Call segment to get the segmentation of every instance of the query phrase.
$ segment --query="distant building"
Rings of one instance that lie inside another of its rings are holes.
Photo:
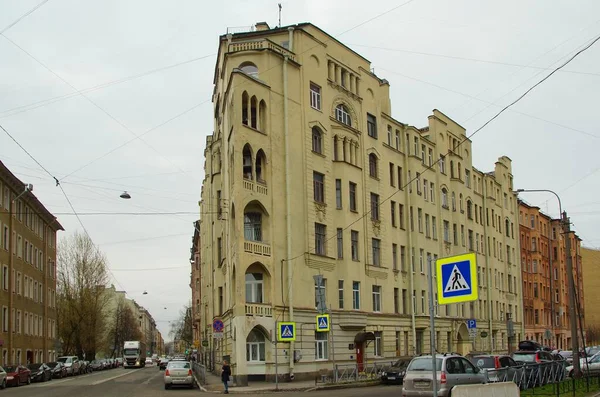
[[[0,300],[1,312],[0,343],[2,365],[31,363],[55,360],[59,347],[57,339],[56,301],[56,251],[57,231],[65,230],[58,221],[31,192],[25,192],[25,184],[14,175],[4,164],[0,161],[0,267],[1,273]]]
[[[600,254],[600,250],[582,247],[581,250],[581,260],[583,272],[586,275],[583,278],[584,301],[586,329],[591,330],[588,343],[600,344]]]
[[[201,329],[200,322],[203,310],[202,305],[202,291],[200,279],[200,246],[200,235],[199,230],[201,222],[197,221],[194,224],[194,231],[192,241],[192,246],[190,250],[190,258],[191,272],[190,285],[192,292],[192,305],[191,309],[192,315],[192,325],[194,344],[194,349],[198,349],[203,340],[207,340],[207,335],[203,334]]]
[[[433,110],[424,128],[408,125],[392,117],[389,82],[373,74],[369,61],[311,23],[271,29],[263,22],[251,31],[220,36],[214,76],[214,133],[207,138],[201,199],[199,284],[203,292],[195,298],[203,337],[209,345],[201,348],[201,357],[230,360],[237,384],[245,384],[249,380],[274,379],[276,354],[279,374],[286,373],[298,379],[313,379],[320,371],[331,369],[333,358],[337,364],[364,363],[429,352],[428,263],[442,257],[475,252],[480,283],[477,301],[436,307],[437,350],[467,353],[473,349],[507,353],[523,337],[522,317],[521,272],[518,259],[518,212],[510,159],[504,155],[496,160],[491,173],[473,167],[473,149],[465,129],[439,110]],[[278,322],[289,321],[296,323],[296,342],[274,344]],[[315,319],[319,304],[331,314],[332,332],[316,332]],[[477,319],[477,338],[470,337],[466,320]],[[217,318],[224,320],[223,332],[213,334],[212,323]]]
[[[571,347],[571,335],[569,306],[569,281],[566,266],[566,250],[565,239],[560,219],[553,219],[540,211],[539,207],[530,205],[519,199],[519,224],[523,294],[523,309],[525,325],[525,339],[534,340],[544,345],[568,351]],[[576,288],[577,307],[581,314],[584,326],[584,288],[580,240],[575,233],[571,231],[570,235],[572,251],[572,263]],[[582,335],[578,335],[580,341]]]

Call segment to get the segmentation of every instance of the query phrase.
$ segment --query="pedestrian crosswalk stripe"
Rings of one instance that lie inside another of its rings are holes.
[[[470,290],[471,288],[467,283],[462,273],[459,269],[457,265],[454,265],[453,269],[444,289],[444,293],[461,291]]]
[[[293,333],[290,326],[285,326],[282,331],[281,336],[283,338],[291,338],[293,337]]]
[[[327,328],[328,326],[326,318],[321,318],[319,322],[319,328]]]

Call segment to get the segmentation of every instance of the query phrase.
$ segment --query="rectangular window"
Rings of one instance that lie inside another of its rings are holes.
[[[4,306],[2,309],[2,328],[3,332],[8,332],[9,315],[8,314],[9,312],[8,307]],[[7,364],[6,362],[3,364]]]
[[[395,187],[395,179],[394,172],[395,168],[394,164],[390,162],[389,165],[389,169],[390,185],[393,187]]]
[[[401,246],[400,249],[400,261],[401,269],[402,271],[406,271],[406,248],[405,246]]]
[[[399,226],[401,229],[405,229],[404,220],[404,206],[403,204],[399,204],[398,206],[399,212]]]
[[[421,184],[420,173],[417,172],[416,175],[416,179],[415,183],[417,188],[417,194],[421,195],[422,191],[421,190]]]
[[[350,210],[353,211],[357,211],[356,193],[356,189],[357,185],[353,182],[349,182],[349,200]]]
[[[369,136],[373,138],[377,139],[377,126],[376,117],[368,113],[367,114],[367,131]]]
[[[391,200],[390,205],[391,214],[390,212],[391,220],[391,222],[393,227],[397,227],[396,218],[396,202]]]
[[[315,289],[315,309],[322,311],[327,309],[326,298],[326,278],[320,278],[320,285],[316,279],[314,283]]]
[[[9,271],[8,266],[4,265],[2,267],[2,287],[4,290],[8,290],[9,282],[8,283],[9,275]]]
[[[428,165],[431,167],[433,164],[433,160],[432,162],[433,156],[433,151],[434,150],[430,149],[428,151]]]
[[[398,288],[394,288],[394,313],[397,314],[399,313],[399,290]]]
[[[375,338],[374,343],[374,355],[377,357],[382,357],[383,355],[382,331],[375,331],[374,334]]]
[[[444,241],[450,243],[450,226],[448,221],[444,220],[443,223],[443,233]]]
[[[433,204],[435,202],[434,185],[434,183],[432,182],[430,182],[430,200]]]
[[[338,259],[342,259],[343,257],[343,229],[341,228],[337,228],[337,257]]]
[[[426,307],[425,292],[423,289],[421,292],[421,313],[424,314],[426,313]]]
[[[359,310],[360,308],[360,282],[356,281],[353,281],[353,309],[355,310]]]
[[[414,231],[414,220],[413,207],[411,206],[410,205],[409,210],[410,226],[410,230],[413,231]]]
[[[432,235],[433,239],[437,240],[437,218],[434,216],[432,216]]]
[[[315,253],[319,255],[326,255],[326,226],[322,224],[315,223]]]
[[[218,256],[218,266],[221,266],[223,258],[222,255],[223,252],[222,247],[222,238],[220,237],[219,236],[217,240],[218,246],[217,245]]]
[[[420,271],[423,275],[424,271],[424,250],[422,249],[420,249],[419,263],[420,265]]]
[[[403,314],[409,314],[408,307],[408,299],[407,293],[408,293],[406,289],[402,289],[402,306]]]
[[[400,134],[398,130],[396,130],[395,135],[395,146],[396,150],[400,150]]]
[[[379,220],[379,195],[374,193],[370,193],[371,209],[371,220]]]
[[[313,173],[314,201],[321,203],[325,203],[324,194],[324,175],[315,171]]]
[[[466,187],[470,188],[471,186],[470,170],[465,170],[465,179]]]
[[[411,247],[411,270],[414,274],[415,270],[415,248],[413,247]]]
[[[359,253],[358,249],[359,237],[358,231],[352,230],[351,233],[351,248],[352,260],[354,261],[358,261],[359,259]]]
[[[310,85],[310,103],[312,108],[319,110],[321,110],[321,87],[311,82]]]
[[[417,215],[418,231],[421,233],[423,233],[423,216],[422,209],[420,208],[418,208]]]
[[[342,184],[341,179],[336,179],[336,203],[336,207],[337,209],[341,209],[342,207]]]
[[[328,332],[315,332],[315,360],[328,360]]]
[[[429,214],[425,214],[425,234],[427,238],[430,238],[430,218]]]
[[[375,284],[372,288],[373,309],[373,312],[381,312],[381,286],[377,286]]]
[[[403,173],[402,167],[398,166],[397,169],[397,175],[398,185],[398,189],[402,190],[404,189],[403,182],[402,172]]]
[[[388,131],[387,138],[387,142],[389,146],[392,146],[392,127],[393,126],[389,125],[387,127],[387,133]]]
[[[338,280],[338,303],[339,309],[344,309],[344,280]]]
[[[425,160],[426,146],[422,144],[421,147],[421,159],[423,164],[425,164]]]
[[[428,190],[429,184],[427,180],[425,179],[424,178],[423,185],[423,196],[425,201],[429,200],[428,199]]]
[[[380,239],[372,238],[372,247],[373,265],[376,266],[381,266],[381,262],[380,247],[381,241]]]
[[[392,246],[392,260],[393,270],[398,270],[398,259],[397,254],[398,256],[397,248],[398,248],[396,243],[393,243]]]

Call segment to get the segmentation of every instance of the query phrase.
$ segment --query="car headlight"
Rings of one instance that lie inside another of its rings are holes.
[[[12,380],[15,378],[12,376],[7,376],[6,380],[7,379],[8,380]]]

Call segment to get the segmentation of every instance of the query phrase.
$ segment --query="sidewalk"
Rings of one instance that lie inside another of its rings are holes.
[[[229,391],[230,394],[258,393],[273,392],[279,391],[282,392],[307,391],[321,389],[330,389],[367,386],[373,386],[380,383],[378,382],[340,383],[338,384],[322,384],[324,383],[315,384],[314,380],[306,381],[281,382],[276,386],[274,382],[252,382],[247,386],[230,386]],[[199,387],[203,392],[218,393],[223,393],[224,387],[220,377],[208,372],[206,374],[206,384]]]

